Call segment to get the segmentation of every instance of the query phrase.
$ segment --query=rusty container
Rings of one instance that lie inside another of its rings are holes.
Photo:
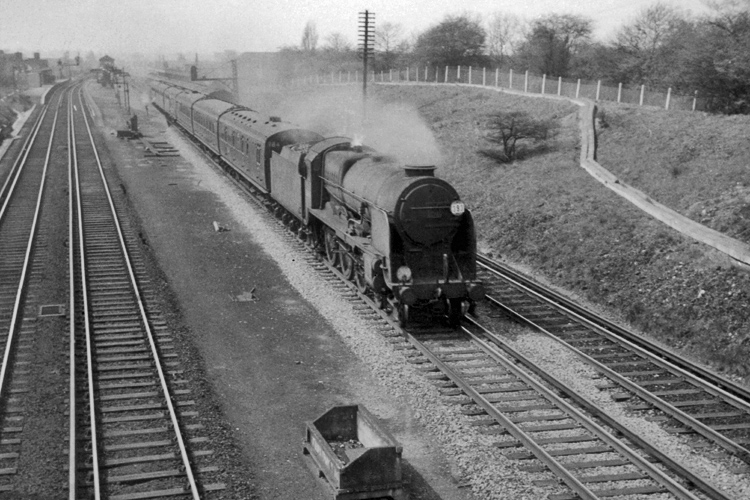
[[[323,480],[332,491],[334,500],[359,500],[388,497],[394,500],[404,500],[401,464],[402,448],[394,438],[385,430],[378,423],[363,405],[335,406],[313,422],[306,422],[306,428],[303,452],[310,462],[319,479]]]

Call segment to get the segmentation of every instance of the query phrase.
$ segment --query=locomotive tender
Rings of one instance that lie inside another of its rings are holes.
[[[151,86],[154,102],[167,116],[195,138],[206,151],[230,167],[234,176],[251,185],[273,201],[284,221],[293,226],[310,245],[325,250],[325,258],[364,293],[370,291],[378,297],[383,308],[391,308],[402,325],[406,324],[412,308],[427,308],[449,315],[451,323],[456,324],[475,302],[484,297],[483,287],[476,277],[476,240],[473,219],[453,187],[445,181],[434,176],[434,167],[404,165],[365,146],[357,145],[345,137],[324,137],[314,132],[229,102],[219,95],[209,94],[172,83],[153,81]]]

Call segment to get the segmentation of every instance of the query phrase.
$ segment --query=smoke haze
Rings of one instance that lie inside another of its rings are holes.
[[[356,85],[308,86],[302,89],[277,90],[247,87],[240,82],[242,104],[267,114],[279,116],[283,119],[327,136],[345,136],[387,155],[394,156],[406,164],[440,165],[441,157],[438,145],[429,127],[421,118],[417,109],[406,104],[381,102],[369,92],[366,111],[363,105],[361,87]]]

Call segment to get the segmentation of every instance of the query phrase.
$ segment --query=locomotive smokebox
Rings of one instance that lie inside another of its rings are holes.
[[[375,156],[370,153],[347,150],[327,153],[324,175],[329,194],[354,212],[358,212],[363,202],[385,211],[400,231],[415,244],[427,246],[452,239],[460,226],[462,213],[451,213],[452,203],[459,201],[459,196],[453,187],[445,181],[434,176],[435,166],[406,166],[389,157]]]

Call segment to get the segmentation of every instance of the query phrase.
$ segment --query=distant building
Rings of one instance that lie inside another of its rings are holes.
[[[34,52],[32,58],[26,59],[24,61],[27,85],[31,88],[40,87],[49,84],[53,84],[55,80],[53,69],[49,67],[49,61],[46,59],[42,59],[39,52]]]
[[[41,59],[39,51],[33,54],[33,58],[25,59],[24,62],[27,71],[41,71],[50,67],[47,59]]]
[[[40,87],[44,85],[53,84],[55,81],[55,77],[52,69],[46,67],[46,69],[30,71],[26,73],[26,80],[29,87],[30,88]]]
[[[40,53],[35,52],[32,58],[24,59],[22,53],[6,54],[0,50],[0,85],[12,86],[23,88],[33,88],[48,84],[54,83],[55,79],[53,71],[49,66],[48,60],[40,58]]]
[[[22,53],[18,52],[11,54],[7,54],[0,50],[0,85],[14,86],[15,82],[15,73],[24,70],[24,63]]]

